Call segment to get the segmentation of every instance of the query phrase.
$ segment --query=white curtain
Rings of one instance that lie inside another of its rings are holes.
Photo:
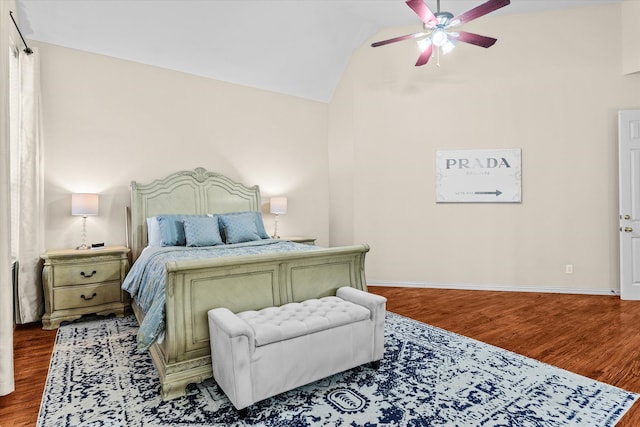
[[[9,57],[12,50],[12,45],[9,31],[12,23],[8,12],[16,6],[13,0],[0,1],[0,18],[2,22],[0,26],[0,237],[0,290],[0,395],[7,395],[15,390],[13,359],[13,288],[11,276],[11,241],[5,237],[10,235],[11,217],[10,200],[11,200],[9,140]]]
[[[44,200],[43,147],[41,131],[41,109],[39,59],[39,51],[34,47],[32,55],[19,50],[11,78],[11,105],[10,109],[11,127],[11,134],[12,225],[12,254],[18,261],[19,270],[17,292],[15,296],[15,321],[20,324],[39,321],[44,311],[44,304],[41,280],[41,268],[40,256],[44,249]]]

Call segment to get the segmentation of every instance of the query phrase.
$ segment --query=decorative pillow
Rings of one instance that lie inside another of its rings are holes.
[[[147,219],[148,246],[152,246],[157,247],[161,246],[161,236],[159,223],[156,217],[151,217]]]
[[[253,211],[254,218],[256,225],[257,231],[261,238],[266,238],[264,239],[270,238],[265,229],[262,217],[260,212],[256,211]]]
[[[200,217],[206,217],[206,215],[198,215],[176,214],[174,215],[162,215],[155,217],[158,219],[161,239],[161,246],[185,246],[186,240],[184,230],[184,222],[187,218]]]
[[[239,243],[256,240],[261,240],[262,238],[259,234],[256,226],[255,217],[251,212],[247,212],[243,213],[237,213],[230,215],[227,214],[219,216],[220,223],[223,227],[225,235],[226,244]]]
[[[253,217],[258,235],[263,239],[267,239],[270,238],[265,229],[262,217],[260,211],[242,211],[240,212],[236,212],[221,214],[209,215],[214,217],[216,216],[220,218],[224,217],[235,216],[245,216],[249,215]],[[220,222],[221,234],[224,233],[222,220]]]
[[[184,229],[186,241],[186,246],[192,247],[211,246],[223,244],[223,243],[219,230],[218,218],[205,216],[206,217],[195,217],[184,219]]]

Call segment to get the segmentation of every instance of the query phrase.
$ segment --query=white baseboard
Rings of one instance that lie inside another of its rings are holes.
[[[442,284],[418,282],[397,282],[377,281],[367,281],[368,286],[402,287],[443,289],[460,290],[497,291],[516,292],[549,293],[574,294],[601,295],[620,295],[619,289],[584,289],[534,286],[511,286],[497,285],[475,284]]]

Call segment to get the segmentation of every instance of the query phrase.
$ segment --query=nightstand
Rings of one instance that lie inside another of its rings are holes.
[[[115,314],[122,318],[129,308],[129,294],[120,287],[129,269],[128,248],[121,246],[114,246],[99,249],[81,250],[72,249],[48,251],[40,257],[44,260],[43,274],[43,282],[45,305],[45,313],[42,318],[43,328],[49,330],[58,328],[61,322],[78,319],[85,314],[95,313],[100,315]]]
[[[305,244],[314,245],[316,239],[312,237],[304,236],[281,236],[280,239],[283,240],[287,240],[292,241],[297,243],[301,243]]]

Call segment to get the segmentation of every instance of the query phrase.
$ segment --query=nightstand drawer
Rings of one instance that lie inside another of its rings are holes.
[[[121,273],[120,268],[120,261],[107,261],[103,262],[81,263],[65,265],[55,265],[53,269],[53,282],[55,287],[87,284],[120,280]]]
[[[121,285],[119,280],[114,282],[105,284],[89,285],[78,286],[54,289],[54,310],[61,310],[74,308],[89,307],[114,302],[120,301]]]

